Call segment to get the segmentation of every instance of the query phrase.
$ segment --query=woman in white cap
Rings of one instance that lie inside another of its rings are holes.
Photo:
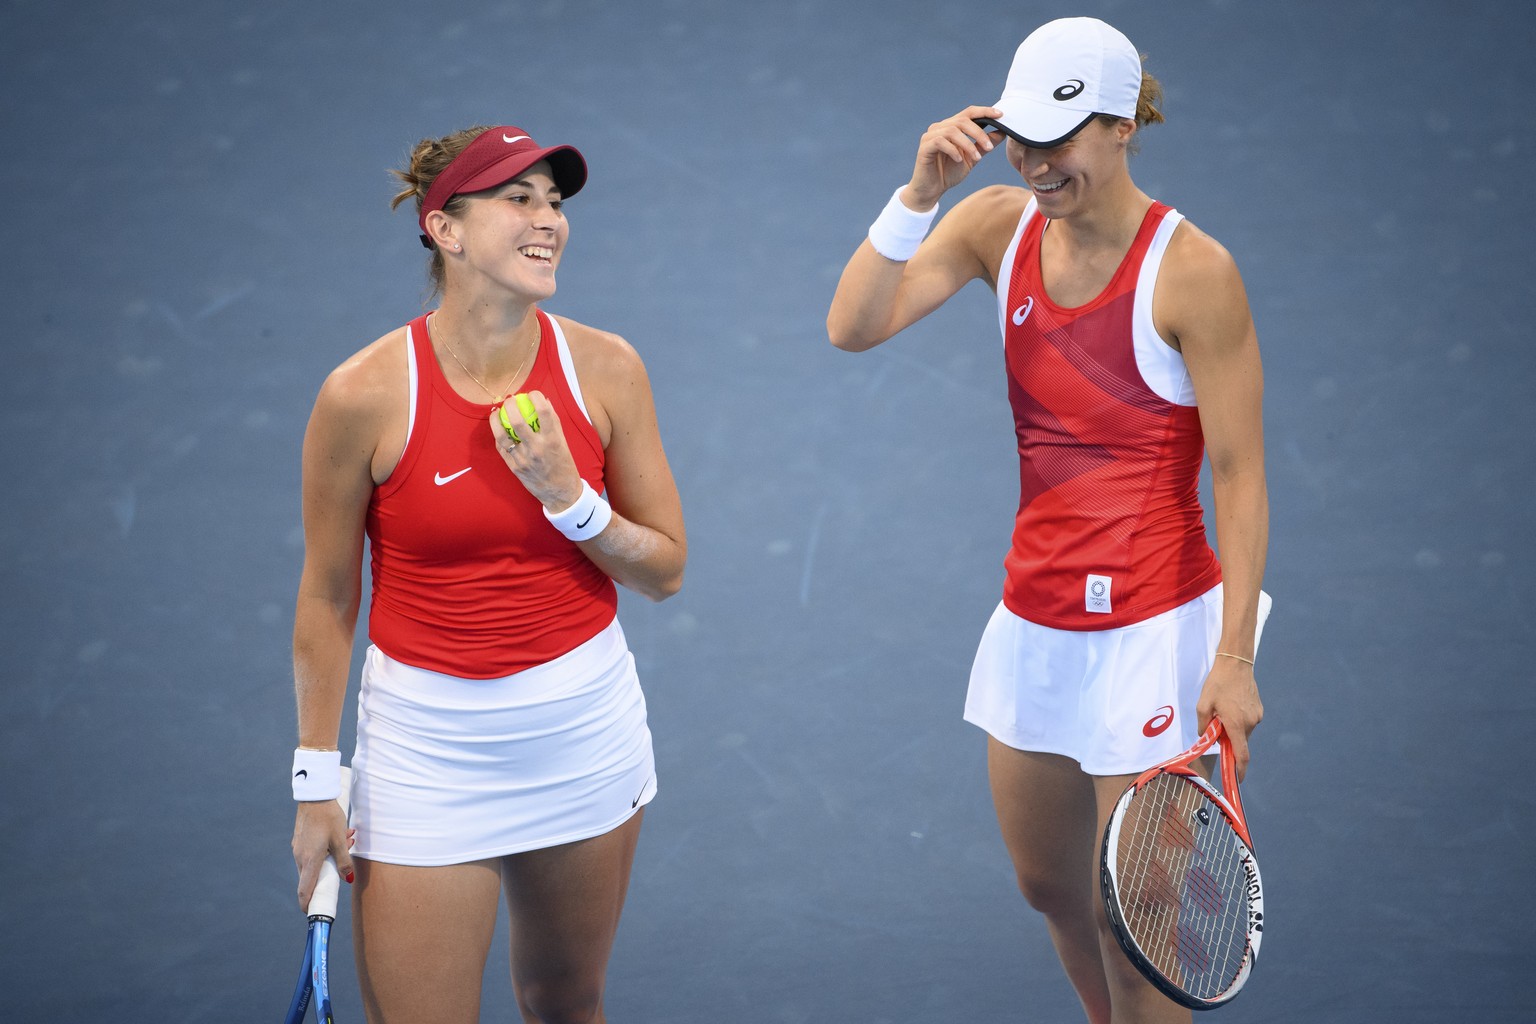
[[[306,434],[303,458],[304,564],[294,634],[299,743],[293,766],[298,807],[293,846],[304,906],[327,853],[353,885],[353,924],[361,989],[370,1021],[478,1021],[482,977],[502,893],[510,911],[513,983],[524,1020],[601,1022],[605,968],[621,911],[643,810],[656,791],[651,740],[634,664],[617,621],[615,581],[658,601],[678,591],[687,553],[680,503],[662,446],[645,368],[635,350],[619,337],[544,312],[569,235],[561,204],[585,184],[586,163],[571,146],[541,147],[518,127],[468,129],[415,147],[394,205],[413,199],[440,304],[350,357],[323,383]],[[357,611],[365,536],[371,552],[372,596],[352,771],[353,849],[339,807],[339,736]],[[525,392],[526,417],[512,395]]]
[[[1020,45],[1002,96],[993,107],[974,106],[930,127],[920,141],[911,179],[896,192],[843,272],[827,321],[834,346],[867,351],[922,318],[976,278],[995,290],[1020,457],[1021,492],[1002,599],[983,634],[971,676],[964,717],[988,732],[990,787],[1022,892],[1043,915],[1064,966],[1092,1022],[1186,1020],[1190,1015],[1147,984],[1115,946],[1096,893],[1097,843],[1114,802],[1133,775],[1190,746],[1213,714],[1221,717],[1245,770],[1249,735],[1263,714],[1252,663],[1269,600],[1260,590],[1267,544],[1267,505],[1261,421],[1262,375],[1257,341],[1238,268],[1220,244],[1135,187],[1126,163],[1142,125],[1160,121],[1160,89],[1125,36],[1097,19],[1073,18],[1045,24]],[[965,197],[927,234],[940,200],[1001,140],[1025,187],[988,187]],[[1218,562],[1206,537],[1198,491],[1203,449],[1213,470]]]

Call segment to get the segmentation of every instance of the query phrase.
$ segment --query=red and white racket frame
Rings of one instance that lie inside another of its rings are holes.
[[[1152,767],[1134,779],[1120,798],[1106,828],[1101,855],[1101,887],[1106,907],[1122,946],[1132,942],[1112,898],[1114,865],[1118,850],[1119,830],[1124,808],[1132,797],[1160,774],[1182,776],[1200,788],[1226,817],[1241,844],[1240,859],[1246,878],[1246,891],[1248,900],[1247,951],[1240,969],[1232,984],[1219,998],[1208,1000],[1193,996],[1156,975],[1156,971],[1144,974],[1170,998],[1192,1009],[1207,1010],[1223,1005],[1237,995],[1247,981],[1260,948],[1264,921],[1263,887],[1237,781],[1235,757],[1221,721],[1213,716],[1205,731],[1189,749]],[[1191,766],[1195,760],[1208,752],[1213,745],[1219,745],[1221,792]],[[1138,949],[1131,957],[1150,960]]]

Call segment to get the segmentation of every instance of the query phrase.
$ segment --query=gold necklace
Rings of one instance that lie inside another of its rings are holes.
[[[450,356],[454,361],[486,394],[492,398],[493,403],[498,403],[506,397],[508,391],[504,390],[499,394],[493,392],[474,374],[467,367],[457,355],[445,337],[443,343]],[[508,380],[508,387],[518,380],[529,360],[538,349],[538,339],[536,339],[515,372]]]

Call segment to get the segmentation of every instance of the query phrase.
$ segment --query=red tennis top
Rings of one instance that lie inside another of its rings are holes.
[[[413,417],[402,459],[387,481],[374,490],[365,527],[371,548],[372,594],[369,624],[370,640],[392,658],[409,665],[466,678],[496,678],[550,661],[595,636],[616,617],[617,595],[614,582],[547,521],[540,504],[504,464],[487,421],[494,406],[465,400],[450,387],[439,367],[423,316],[407,326]],[[552,319],[537,311],[541,332],[537,355],[522,391],[540,390],[552,402],[580,474],[598,493],[604,489],[604,451],[581,402],[564,337]]]
[[[1004,604],[1022,618],[1060,630],[1101,630],[1135,623],[1177,606],[1207,591],[1221,580],[1220,566],[1206,538],[1197,484],[1204,451],[1198,411],[1181,356],[1158,337],[1151,316],[1151,301],[1160,259],[1180,215],[1154,202],[1125,258],[1102,293],[1084,305],[1069,309],[1053,304],[1041,281],[1040,246],[1048,222],[1030,201],[1003,265],[999,293],[1009,387],[1020,462],[1020,499],[1006,570]],[[1160,383],[1155,391],[1144,372]]]

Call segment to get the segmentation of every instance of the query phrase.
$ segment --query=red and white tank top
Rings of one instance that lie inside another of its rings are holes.
[[[617,596],[614,582],[547,521],[540,504],[504,464],[487,423],[493,405],[467,401],[449,386],[434,355],[425,315],[406,326],[411,402],[407,441],[399,465],[371,497],[366,521],[373,581],[369,626],[370,640],[392,658],[409,665],[466,678],[495,678],[548,662],[597,635],[616,616]],[[537,310],[541,333],[538,351],[522,391],[540,390],[553,404],[581,477],[600,493],[604,488],[604,451],[585,409],[564,335],[552,318]]]
[[[1128,253],[1104,290],[1090,302],[1072,309],[1056,306],[1045,292],[1040,263],[1041,240],[1048,223],[1030,199],[1000,268],[997,294],[1020,463],[1020,502],[1007,558],[1003,604],[1022,618],[1058,629],[1095,630],[1126,626],[1175,607],[1212,588],[1221,578],[1220,567],[1206,537],[1198,488],[1204,446],[1192,386],[1181,355],[1160,338],[1152,321],[1152,302],[1159,264],[1181,215],[1161,203],[1152,204]]]

